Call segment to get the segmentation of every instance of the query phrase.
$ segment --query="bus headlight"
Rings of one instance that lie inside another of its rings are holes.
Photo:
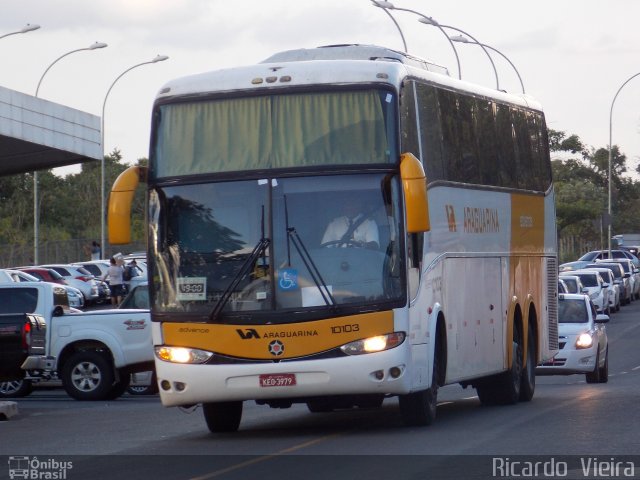
[[[340,347],[343,352],[349,355],[357,355],[382,351],[394,348],[402,343],[405,338],[405,332],[395,332],[389,334],[371,337],[351,342]]]
[[[576,348],[579,349],[583,349],[590,348],[593,344],[593,338],[591,334],[589,333],[583,333],[578,336],[578,337],[576,341]]]
[[[175,363],[182,363],[197,364],[206,363],[212,356],[214,353],[193,348],[179,347],[161,346],[159,347],[155,347],[155,353],[158,358],[164,361]]]

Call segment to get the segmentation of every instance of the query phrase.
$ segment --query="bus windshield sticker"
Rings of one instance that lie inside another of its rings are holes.
[[[298,289],[298,273],[297,269],[290,268],[288,269],[282,269],[278,270],[278,277],[279,279],[278,284],[280,289],[286,291],[293,291]]]
[[[179,277],[177,280],[178,291],[177,295],[177,299],[183,301],[206,301],[206,277]]]
[[[316,285],[311,287],[305,287],[301,288],[302,298],[302,303],[303,307],[322,306],[327,305],[327,301],[320,290]],[[331,284],[327,286],[322,286],[329,294],[333,294],[332,288]]]

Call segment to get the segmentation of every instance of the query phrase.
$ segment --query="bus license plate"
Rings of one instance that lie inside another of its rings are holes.
[[[260,386],[263,387],[285,387],[292,386],[296,385],[296,378],[295,374],[264,374],[259,376]]]

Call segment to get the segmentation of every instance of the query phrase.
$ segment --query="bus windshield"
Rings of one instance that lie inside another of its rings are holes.
[[[236,98],[218,98],[205,101],[163,104],[155,112],[155,138],[150,175],[154,178],[211,173],[311,166],[396,163],[398,156],[395,140],[397,135],[395,94],[385,89],[339,90],[327,92],[297,93]]]
[[[159,187],[153,189],[150,196],[151,230],[157,233],[151,252],[157,269],[153,301],[156,311],[206,315],[214,322],[244,317],[250,312],[252,320],[265,322],[265,316],[275,312],[323,310],[328,314],[338,308],[350,308],[369,312],[374,305],[397,303],[405,296],[399,237],[399,179],[392,173],[361,174],[284,178],[270,178]],[[292,320],[280,315],[273,322]]]

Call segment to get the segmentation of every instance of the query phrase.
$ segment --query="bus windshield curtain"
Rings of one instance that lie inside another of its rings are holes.
[[[155,153],[155,176],[160,177],[192,174],[303,166],[378,163],[387,163],[391,161],[385,126],[385,117],[379,91],[344,92],[301,94],[219,100],[204,102],[165,105],[161,107],[158,140]]]

